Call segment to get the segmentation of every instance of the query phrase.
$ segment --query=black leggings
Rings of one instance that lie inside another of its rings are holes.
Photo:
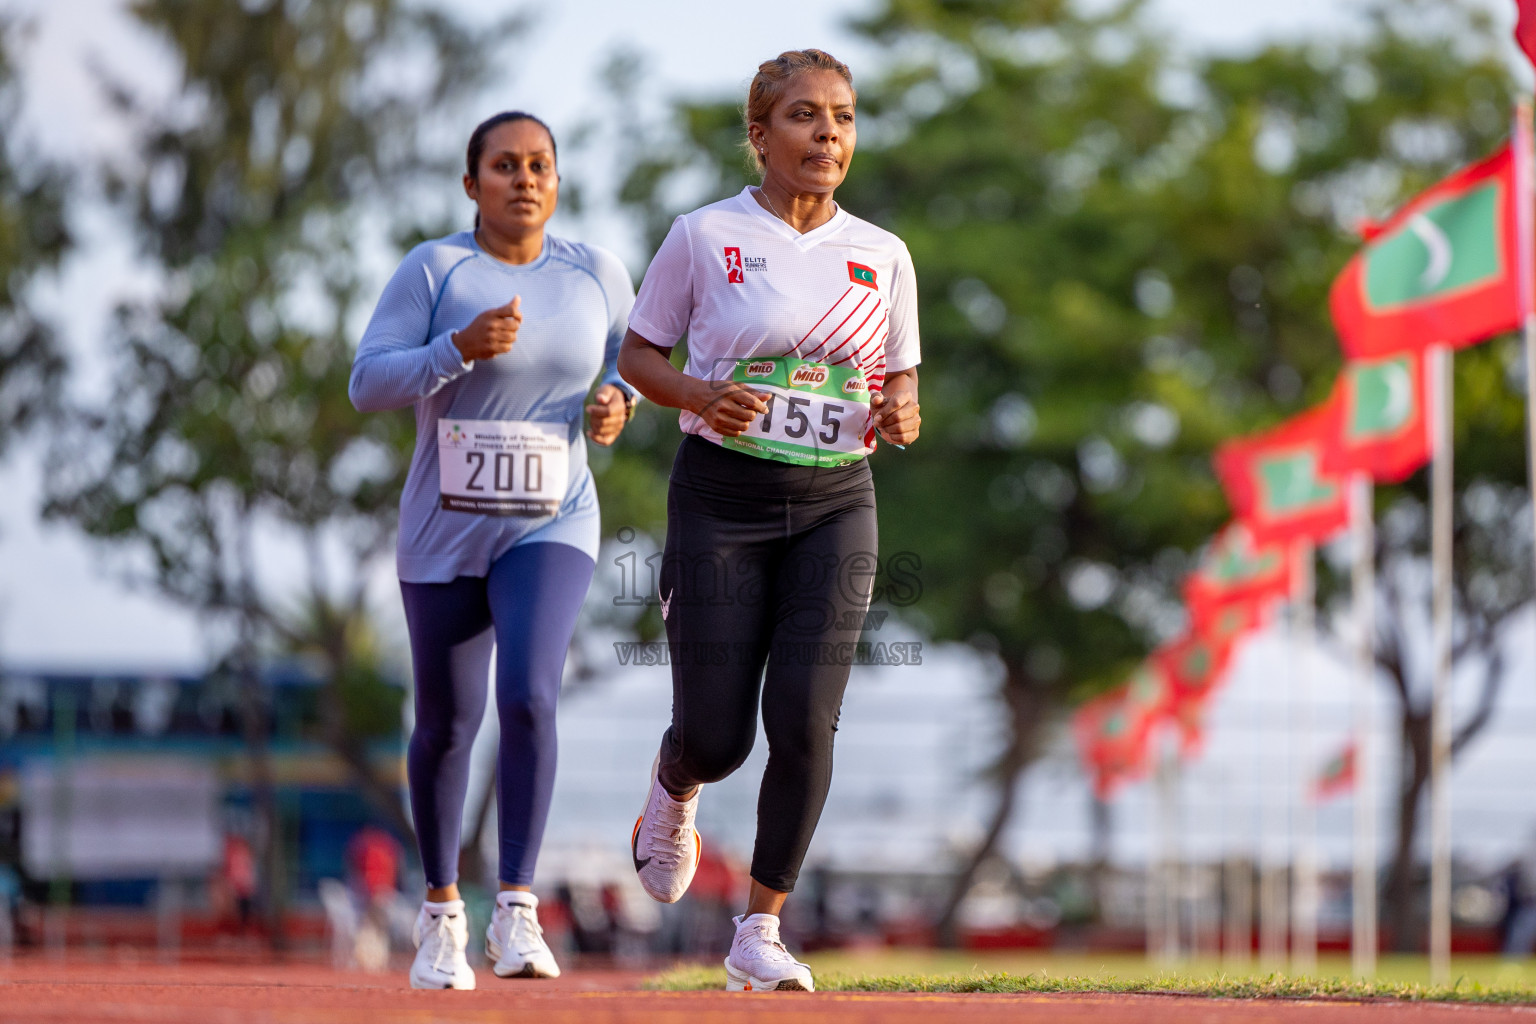
[[[674,794],[727,777],[745,761],[755,741],[759,701],[770,752],[760,791],[751,878],[776,891],[792,891],[827,795],[831,779],[834,735],[854,649],[860,635],[876,566],[877,532],[874,491],[867,462],[829,469],[796,466],[736,453],[690,434],[677,451],[668,498],[668,531],[659,585],[671,654],[674,692],[672,724],[661,741],[660,780]]]

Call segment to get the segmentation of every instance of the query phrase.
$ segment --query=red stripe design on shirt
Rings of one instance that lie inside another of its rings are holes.
[[[810,352],[814,352],[823,347],[829,340],[837,335],[842,329],[859,311],[869,298],[868,292],[859,301],[850,313],[815,347]],[[805,358],[811,358],[808,354]]]
[[[816,329],[836,310],[843,300],[852,291],[854,286],[850,285],[846,291],[839,298],[795,346],[791,351],[791,354],[798,354],[800,348]]]
[[[864,319],[848,336],[845,340],[829,351],[823,356],[821,361],[827,362],[831,362],[833,355],[851,343],[857,338],[881,304],[877,302]],[[878,332],[880,325],[876,324],[875,332]],[[884,318],[882,318],[881,324],[884,324]],[[823,346],[827,343],[823,341]],[[854,351],[858,351],[855,347]]]
[[[866,340],[842,357],[834,362],[835,365],[851,361],[857,363],[862,353],[868,349],[871,342],[875,341],[880,334],[881,328],[887,323],[888,313],[872,330]],[[849,340],[853,341],[854,334]],[[839,350],[844,346],[840,345]]]
[[[888,336],[888,330],[883,334],[878,334],[879,329],[877,328],[878,339],[872,334],[870,341],[861,346],[856,355],[858,364],[862,369],[874,361],[875,357],[879,358],[882,368],[884,361],[884,342]]]

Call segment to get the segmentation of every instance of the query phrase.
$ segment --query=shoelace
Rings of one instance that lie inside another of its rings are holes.
[[[743,943],[745,953],[750,956],[761,959],[797,963],[782,942],[776,928],[767,924],[758,924],[753,927]]]
[[[433,931],[430,936],[437,944],[432,963],[433,971],[443,971],[443,959],[455,945],[450,922],[452,915],[444,914],[431,915],[434,919]]]
[[[685,855],[687,835],[691,829],[691,806],[668,799],[659,802],[658,812],[650,824],[650,836],[653,841],[667,840],[652,847],[652,854],[665,866],[675,865]]]
[[[516,904],[510,909],[511,923],[508,936],[507,945],[522,955],[538,950],[543,944],[542,938],[543,930],[532,907]]]

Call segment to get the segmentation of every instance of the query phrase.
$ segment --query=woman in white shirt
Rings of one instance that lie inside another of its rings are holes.
[[[880,436],[902,448],[918,437],[916,287],[910,256],[899,238],[838,208],[832,196],[845,177],[855,148],[855,94],[847,67],[820,50],[788,51],[760,66],[747,98],[747,146],[763,176],[761,185],[677,218],[642,283],[618,359],[621,376],[654,403],[679,409],[684,437],[672,471],[659,598],[671,648],[674,683],[673,721],[662,740],[646,805],[631,837],[635,867],[648,893],[665,903],[679,899],[693,878],[700,845],[693,823],[701,784],[725,778],[744,762],[755,740],[759,699],[770,752],[760,794],[751,891],[726,963],[728,987],[735,990],[813,989],[811,971],[783,949],[777,916],[797,876],[830,785],[834,732],[876,565],[876,509],[867,458]],[[686,333],[689,359],[681,372],[670,364],[669,351]]]

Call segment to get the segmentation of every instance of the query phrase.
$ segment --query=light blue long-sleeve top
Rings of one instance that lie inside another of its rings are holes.
[[[608,251],[546,235],[541,255],[529,264],[511,266],[484,253],[468,230],[419,245],[408,254],[386,286],[359,345],[350,377],[349,397],[360,412],[416,407],[416,445],[401,499],[397,557],[399,578],[410,583],[448,582],[461,575],[486,576],[491,562],[517,543],[564,542],[596,558],[600,533],[598,501],[587,462],[584,431],[584,402],[595,377],[634,393],[617,375],[616,359],[634,297],[632,282],[621,262]],[[440,418],[475,420],[522,420],[566,424],[571,467],[567,492],[557,513],[538,517],[492,516],[441,508],[436,427]],[[522,322],[513,349],[492,359],[465,363],[450,338],[483,311],[506,304],[521,295]]]

